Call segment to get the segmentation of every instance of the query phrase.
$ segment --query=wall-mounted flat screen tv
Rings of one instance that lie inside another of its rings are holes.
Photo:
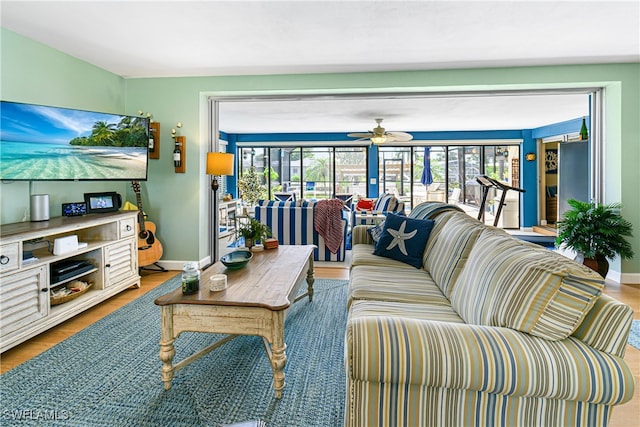
[[[1,101],[0,106],[0,180],[54,181],[115,180],[146,180],[148,167],[149,118],[87,111],[56,107]]]

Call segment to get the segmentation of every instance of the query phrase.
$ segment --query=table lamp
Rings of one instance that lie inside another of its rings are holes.
[[[217,261],[217,244],[219,231],[218,216],[218,210],[217,205],[218,199],[217,192],[219,185],[217,178],[219,176],[229,176],[233,175],[234,165],[234,155],[229,153],[211,152],[207,152],[206,174],[212,175],[212,181],[211,186],[213,193],[214,228],[212,247],[213,262]]]

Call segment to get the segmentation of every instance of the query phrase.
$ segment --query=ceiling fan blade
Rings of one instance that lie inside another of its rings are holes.
[[[388,140],[393,141],[404,142],[409,141],[413,139],[413,137],[411,134],[404,132],[387,132],[386,135],[388,139]]]
[[[348,137],[363,138],[368,138],[374,135],[370,132],[366,132],[368,133],[348,133],[347,135]]]

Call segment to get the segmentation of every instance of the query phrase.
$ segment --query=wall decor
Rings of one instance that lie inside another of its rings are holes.
[[[149,159],[160,159],[160,122],[151,122],[149,125],[150,129],[149,140]]]
[[[558,174],[558,149],[547,149],[545,152],[545,173],[550,174]]]
[[[181,128],[183,123],[178,122],[175,129],[174,127],[171,131],[172,137],[174,139],[174,143],[173,158],[175,173],[186,173],[186,137],[178,135],[176,128]]]

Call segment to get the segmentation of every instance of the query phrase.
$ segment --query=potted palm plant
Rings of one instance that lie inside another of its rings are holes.
[[[265,224],[263,224],[255,218],[251,218],[248,223],[241,226],[238,231],[240,235],[244,238],[246,248],[251,248],[257,242],[262,242],[266,238],[271,236],[271,231],[270,227]]]
[[[612,259],[618,256],[624,259],[631,259],[634,253],[630,244],[622,236],[632,236],[632,224],[621,217],[621,203],[614,203],[605,205],[592,202],[587,202],[569,199],[568,203],[572,208],[565,212],[561,220],[558,224],[558,235],[556,239],[556,246],[562,245],[577,252],[576,260],[598,272],[602,277],[606,277],[609,267],[607,258]]]

